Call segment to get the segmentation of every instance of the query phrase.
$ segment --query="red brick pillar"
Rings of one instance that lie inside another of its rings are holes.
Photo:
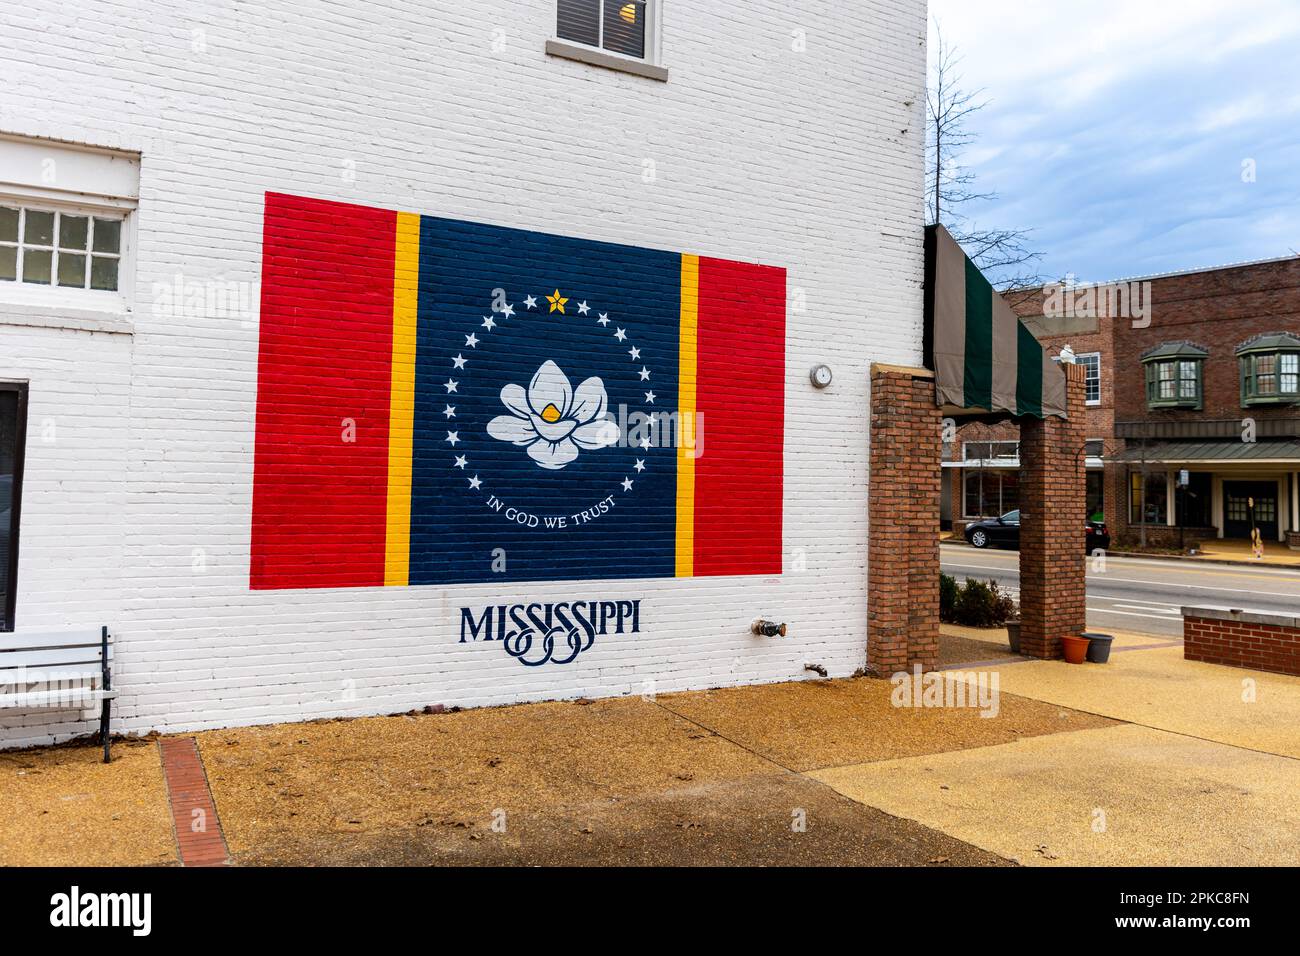
[[[1028,418],[1021,420],[1020,534],[1021,652],[1041,659],[1062,657],[1062,636],[1080,634],[1086,627],[1085,541],[1086,497],[1086,467],[1084,446],[1086,439],[1084,366],[1066,364],[1068,421],[1052,416],[1042,420]]]
[[[1127,466],[1122,463],[1107,461],[1104,466],[1104,515],[1113,544],[1128,539],[1129,531],[1128,521],[1130,508]],[[1124,445],[1121,441],[1111,444],[1115,451],[1108,450],[1108,457],[1118,455]]]
[[[868,661],[873,672],[884,677],[918,664],[930,670],[937,664],[939,623],[939,535],[941,480],[941,414],[936,404],[933,374],[927,370],[875,364],[871,373],[868,584]]]

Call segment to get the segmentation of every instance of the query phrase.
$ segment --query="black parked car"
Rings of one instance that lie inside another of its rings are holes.
[[[982,548],[998,545],[1019,548],[1020,528],[1020,510],[1015,510],[997,518],[986,519],[969,525],[964,532],[968,542],[975,547]],[[1085,523],[1085,533],[1086,549],[1089,554],[1098,549],[1107,550],[1110,545],[1110,537],[1105,522],[1088,519]]]

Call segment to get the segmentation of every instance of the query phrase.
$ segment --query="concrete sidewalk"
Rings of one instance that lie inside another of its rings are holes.
[[[1300,678],[1183,661],[1181,647],[1146,635],[1118,633],[1109,664],[1096,665],[1022,659],[985,665],[967,664],[962,679],[969,683],[977,674],[997,674],[1002,691],[1126,722],[1110,727],[937,755],[826,769],[811,774],[851,798],[920,823],[1022,863],[1032,865],[1290,865],[1300,864]],[[967,642],[983,640],[990,653],[1005,646],[1005,632],[946,628],[944,632]]]
[[[878,865],[1295,864],[1300,855],[1300,679],[1181,661],[1180,651],[1143,635],[1119,634],[1110,665],[1076,665],[1014,658],[1005,651],[1004,633],[945,630],[946,653],[984,659],[938,677],[947,685],[996,676],[1001,689],[995,718],[966,707],[894,707],[892,683],[880,679],[818,680],[641,698],[546,703],[448,713],[321,721],[205,732],[194,736],[224,837],[234,864],[873,864]],[[0,865],[176,864],[176,799],[162,773],[156,740],[118,743],[112,765],[102,765],[94,747],[64,747],[0,754]]]

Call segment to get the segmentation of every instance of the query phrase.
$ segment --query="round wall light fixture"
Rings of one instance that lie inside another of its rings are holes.
[[[810,378],[812,385],[816,388],[821,389],[825,388],[831,384],[833,377],[831,368],[824,364],[820,364],[813,367],[810,372]]]

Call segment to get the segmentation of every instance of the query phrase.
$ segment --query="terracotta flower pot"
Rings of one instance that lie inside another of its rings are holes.
[[[1090,641],[1082,636],[1067,636],[1062,638],[1065,660],[1073,664],[1081,664],[1085,661]]]

